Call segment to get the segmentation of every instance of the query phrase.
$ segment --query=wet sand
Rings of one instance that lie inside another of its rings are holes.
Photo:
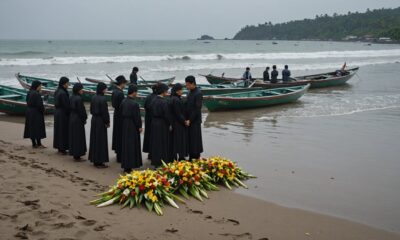
[[[225,190],[210,193],[210,199],[202,203],[192,199],[181,205],[180,209],[165,208],[165,216],[159,217],[144,209],[122,210],[117,206],[99,209],[88,204],[95,194],[106,189],[108,185],[113,184],[121,170],[111,155],[110,168],[101,170],[93,167],[87,162],[77,163],[70,157],[58,155],[51,147],[52,138],[48,137],[43,143],[50,148],[40,150],[33,150],[28,140],[21,139],[23,128],[22,119],[14,117],[0,116],[0,176],[1,180],[0,201],[0,239],[153,239],[353,239],[400,239],[399,235],[342,219],[327,216],[302,210],[284,207],[254,198],[246,196],[246,191],[241,194]],[[248,181],[252,185],[250,191],[258,190]],[[46,132],[51,136],[51,129]]]

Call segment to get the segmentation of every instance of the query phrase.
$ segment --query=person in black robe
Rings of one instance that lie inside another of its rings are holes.
[[[185,107],[184,103],[182,99],[183,92],[183,88],[182,84],[178,83],[173,86],[171,91],[170,108],[171,112],[172,124],[172,138],[171,142],[172,148],[172,159],[177,160],[184,160],[188,155],[188,144],[187,146],[188,136],[187,127],[185,124]]]
[[[271,83],[276,83],[278,82],[278,78],[279,72],[278,73],[276,65],[273,65],[273,69],[271,73]]]
[[[42,85],[43,84],[39,81],[34,80],[26,97],[27,107],[25,124],[24,133],[24,138],[30,138],[32,142],[32,148],[46,148],[41,144],[41,139],[46,138],[44,115],[45,110],[42,98],[40,94]]]
[[[263,81],[266,82],[270,81],[270,74],[269,73],[270,67],[266,67],[266,69],[263,73]]]
[[[193,76],[188,76],[185,80],[186,86],[189,91],[187,96],[186,107],[186,126],[188,126],[188,143],[189,159],[191,160],[195,159],[199,159],[202,152],[203,152],[202,133],[201,127],[202,119],[201,109],[202,107],[203,96],[199,88],[197,87],[195,77]]]
[[[171,124],[170,112],[169,108],[169,104],[166,98],[168,94],[168,86],[164,84],[159,84],[157,88],[157,95],[153,101],[152,106],[151,136],[150,138],[151,144],[150,152],[151,154],[151,161],[152,165],[157,167],[161,165],[163,160],[165,163],[171,162],[170,139],[170,133],[172,129]]]
[[[116,83],[116,86],[113,91],[112,93],[111,100],[113,109],[114,107],[113,124],[112,147],[112,151],[113,149],[116,154],[116,158],[118,163],[122,162],[120,158],[121,150],[122,128],[122,119],[120,109],[121,102],[124,100],[124,96],[123,89],[125,88],[127,81],[124,76],[120,75],[115,79]]]
[[[68,129],[69,125],[69,111],[70,105],[69,98],[69,94],[67,90],[69,86],[69,79],[66,77],[61,77],[59,81],[59,85],[57,89],[54,94],[55,107],[54,120],[54,129],[53,148],[58,149],[58,152],[64,155],[67,154],[67,150],[69,149],[69,139],[68,135],[69,131]]]
[[[137,74],[139,71],[138,67],[133,67],[132,71],[130,75],[130,83],[133,84],[137,85],[138,81],[138,77]]]
[[[137,95],[137,86],[132,84],[128,89],[128,96],[122,102],[120,108],[122,119],[122,126],[121,151],[121,166],[124,170],[127,173],[131,172],[133,168],[138,168],[142,166],[141,143],[140,137],[140,133],[143,131],[142,126],[142,120],[141,120],[139,104],[134,101],[134,99]]]
[[[151,160],[151,150],[150,152],[151,146],[150,142],[151,143],[150,139],[151,135],[151,131],[152,111],[152,104],[153,100],[157,97],[157,92],[156,94],[157,88],[157,84],[155,84],[152,88],[152,93],[148,95],[145,99],[144,103],[145,115],[145,127],[143,145],[143,152],[148,153],[148,159]]]
[[[69,154],[77,161],[82,161],[81,156],[85,155],[87,151],[86,138],[85,130],[85,126],[87,119],[87,115],[85,107],[81,96],[83,93],[83,85],[80,83],[78,83],[73,86],[73,94],[70,98],[70,106],[69,129]]]
[[[289,65],[285,65],[284,70],[282,72],[282,80],[285,84],[285,82],[289,82],[291,79],[290,80],[291,73],[288,66]]]
[[[98,83],[96,91],[96,95],[92,97],[90,108],[90,112],[92,115],[90,135],[89,160],[93,163],[95,167],[101,168],[105,168],[109,167],[104,163],[109,162],[108,145],[107,130],[110,126],[110,118],[108,110],[107,100],[104,95],[107,90],[107,86],[103,83]]]

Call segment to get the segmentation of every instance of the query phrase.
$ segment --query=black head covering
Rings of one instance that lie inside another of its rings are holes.
[[[250,70],[250,67],[246,67],[246,70]]]
[[[138,72],[139,71],[138,67],[133,67],[133,71],[132,69],[133,72]]]
[[[169,90],[167,89],[169,89],[167,85],[163,83],[160,83],[157,88],[157,95],[159,95],[167,91]]]
[[[285,69],[288,69],[289,68],[288,65],[285,65]]]
[[[184,89],[183,88],[182,84],[178,83],[177,83],[172,87],[171,94],[173,96],[178,96],[177,93],[177,91]]]
[[[83,89],[83,85],[80,83],[76,83],[75,85],[74,83],[73,90],[73,94],[80,94],[78,92]]]
[[[269,70],[270,69],[269,65],[267,68],[266,66],[266,70]]]
[[[190,75],[185,78],[185,82],[191,83],[192,84],[196,84],[196,81],[194,76]]]
[[[34,80],[31,85],[30,90],[37,90],[37,88],[41,85],[43,84],[39,81],[38,80]]]
[[[124,83],[127,83],[127,81],[123,75],[119,75],[115,80],[117,85],[120,85]]]
[[[134,84],[130,84],[128,88],[128,95],[132,94],[133,93],[138,91],[138,89],[136,85]]]
[[[103,91],[108,88],[107,87],[107,86],[106,84],[101,82],[102,83],[98,83],[96,91],[96,94],[101,95],[103,95]]]
[[[67,77],[63,76],[64,77],[61,77],[59,81],[59,85],[60,87],[69,82],[69,79]]]
[[[273,69],[276,69],[277,68],[276,65],[273,65]]]
[[[158,93],[157,92],[158,84],[157,82],[156,84],[154,84],[151,88],[154,94]]]

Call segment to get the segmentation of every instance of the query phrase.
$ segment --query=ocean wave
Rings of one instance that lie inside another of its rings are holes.
[[[45,54],[45,52],[35,51],[19,51],[15,52],[0,52],[0,56],[21,56],[38,55]]]
[[[267,120],[278,117],[299,118],[329,117],[350,115],[363,112],[383,110],[387,109],[400,108],[400,94],[395,94],[371,96],[360,96],[353,98],[339,98],[335,97],[335,94],[332,94],[332,102],[327,102],[321,105],[321,99],[320,94],[315,94],[309,93],[301,99],[303,105],[301,109],[292,108],[277,114],[276,113],[257,118],[260,121]]]
[[[180,61],[191,62],[213,60],[266,60],[277,60],[316,59],[343,58],[367,58],[390,57],[400,57],[400,49],[393,49],[389,50],[371,50],[349,51],[331,51],[309,52],[291,52],[269,53],[233,53],[223,54],[219,53],[205,54],[173,55],[152,55],[134,56],[130,55],[116,56],[81,56],[37,58],[4,58],[0,59],[0,66],[8,66],[12,65],[16,66],[37,65],[71,64],[88,64],[111,63],[150,62],[175,61]]]
[[[146,71],[157,72],[170,72],[185,71],[189,71],[198,70],[196,71],[208,70],[212,73],[218,73],[218,70],[224,71],[227,70],[242,69],[246,66],[250,66],[252,69],[259,68],[265,68],[266,66],[277,65],[279,69],[288,63],[282,62],[271,62],[251,64],[247,64],[242,62],[224,63],[219,62],[213,63],[214,62],[206,63],[198,63],[176,64],[169,66],[157,66],[146,68]],[[328,69],[335,69],[341,67],[344,63],[341,61],[332,62],[318,63],[296,63],[290,64],[290,69],[294,71],[319,70]],[[352,65],[350,66],[365,66],[372,65],[391,64],[400,63],[400,58],[398,59],[370,59],[362,61],[350,61],[347,63]]]

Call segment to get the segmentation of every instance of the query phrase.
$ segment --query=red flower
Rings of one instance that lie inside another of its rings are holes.
[[[133,197],[137,194],[136,193],[133,189],[130,194],[131,194],[132,198]]]
[[[181,179],[179,181],[180,186],[181,185],[185,182]]]
[[[194,177],[195,181],[199,181],[199,179],[200,179],[198,175],[195,175]]]
[[[144,185],[140,185],[139,188],[140,192],[144,192],[145,188],[145,186]]]

